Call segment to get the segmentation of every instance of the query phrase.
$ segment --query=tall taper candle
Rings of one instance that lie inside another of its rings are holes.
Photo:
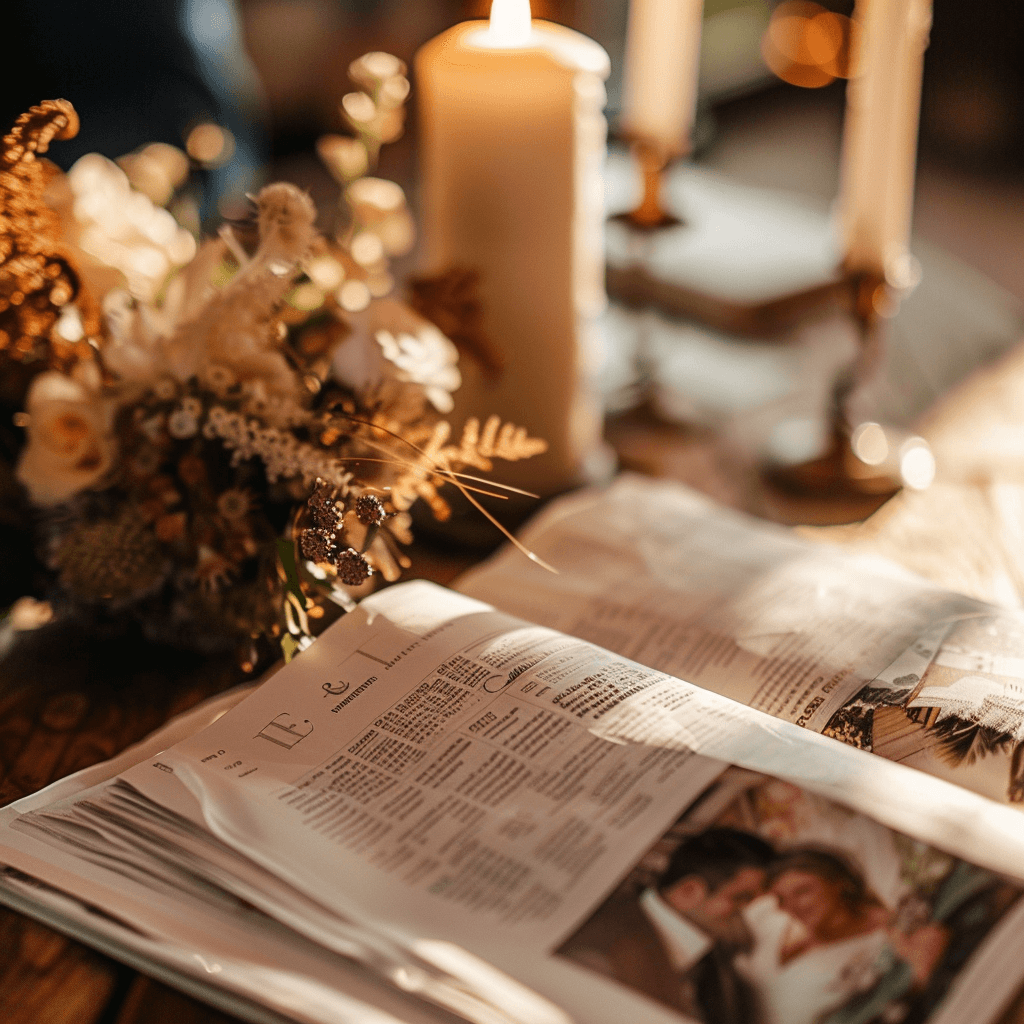
[[[923,62],[931,21],[931,0],[857,0],[854,16],[861,29],[860,54],[854,54],[855,66],[848,86],[839,208],[847,270],[875,275],[899,287],[907,282],[909,243],[913,204],[917,138]]]
[[[696,104],[703,8],[703,0],[630,0],[624,78],[622,128],[635,141],[655,147],[665,158],[689,154]]]
[[[546,454],[502,470],[501,480],[548,495],[591,479],[596,464],[607,464],[594,374],[599,357],[595,320],[605,303],[603,280],[603,163],[606,135],[603,80],[610,70],[607,55],[597,43],[564,27],[531,20],[528,0],[494,0],[490,22],[463,22],[422,46],[415,63],[420,120],[421,216],[424,272],[431,275],[459,267],[479,272],[484,331],[505,362],[500,379],[493,382],[469,356],[461,361],[464,384],[456,396],[456,420],[495,413],[524,427],[550,444]]]

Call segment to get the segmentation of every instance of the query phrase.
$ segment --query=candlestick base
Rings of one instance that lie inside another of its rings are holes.
[[[850,438],[858,426],[872,421],[907,432],[936,398],[985,361],[1006,350],[1020,337],[1021,317],[1014,304],[991,283],[947,255],[918,242],[913,246],[923,265],[922,283],[902,304],[887,285],[842,270],[838,242],[829,216],[791,195],[748,187],[689,164],[678,164],[667,173],[663,190],[669,209],[686,209],[687,226],[644,231],[633,229],[624,217],[608,223],[608,289],[614,301],[607,320],[612,351],[618,353],[615,397],[647,402],[666,421],[713,428],[780,484],[794,491],[880,493],[899,484],[898,467],[877,471],[850,459]],[[627,154],[612,153],[607,179],[610,210],[632,210],[640,183]],[[631,360],[633,380],[622,370]]]
[[[851,441],[851,436],[842,419],[838,419],[827,449],[820,455],[805,462],[789,466],[770,466],[763,469],[763,477],[774,486],[798,496],[814,496],[826,493],[837,498],[853,498],[874,495],[886,501],[907,483],[898,468],[871,466],[859,458]],[[930,456],[930,451],[925,444],[921,449]]]
[[[636,167],[641,176],[642,190],[640,201],[628,212],[617,214],[612,219],[621,221],[630,229],[643,232],[679,226],[685,223],[681,217],[666,209],[663,198],[663,183],[666,170],[672,161],[672,156],[662,148],[640,140],[633,143],[631,149]]]

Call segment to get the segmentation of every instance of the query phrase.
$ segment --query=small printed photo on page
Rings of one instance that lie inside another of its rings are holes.
[[[933,658],[924,660],[923,668],[896,663],[862,689],[831,717],[823,731],[826,735],[956,783],[1002,803],[1024,806],[1024,659],[1019,654],[1024,644],[1024,618],[1016,614],[999,612],[960,619],[947,630]]]
[[[934,1019],[979,947],[1021,897],[1021,886],[881,825],[867,817],[787,782],[735,767],[725,771],[634,866],[609,897],[559,948],[556,953],[706,1024],[917,1024]]]

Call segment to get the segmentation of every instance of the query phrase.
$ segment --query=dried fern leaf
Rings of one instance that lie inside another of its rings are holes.
[[[531,457],[547,450],[547,443],[540,439],[529,437],[525,427],[518,427],[510,422],[502,423],[498,416],[492,415],[485,423],[481,432],[477,419],[471,417],[465,425],[459,446],[450,455],[451,461],[473,466],[486,470],[491,468],[490,460],[497,458],[507,461],[516,461]]]

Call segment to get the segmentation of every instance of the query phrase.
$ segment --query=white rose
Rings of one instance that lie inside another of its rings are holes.
[[[60,504],[96,482],[107,473],[115,458],[116,442],[112,433],[113,406],[95,390],[72,378],[56,372],[46,372],[36,377],[29,390],[25,405],[28,415],[27,444],[21,455],[16,472],[17,479],[26,487],[33,502],[45,506]]]

